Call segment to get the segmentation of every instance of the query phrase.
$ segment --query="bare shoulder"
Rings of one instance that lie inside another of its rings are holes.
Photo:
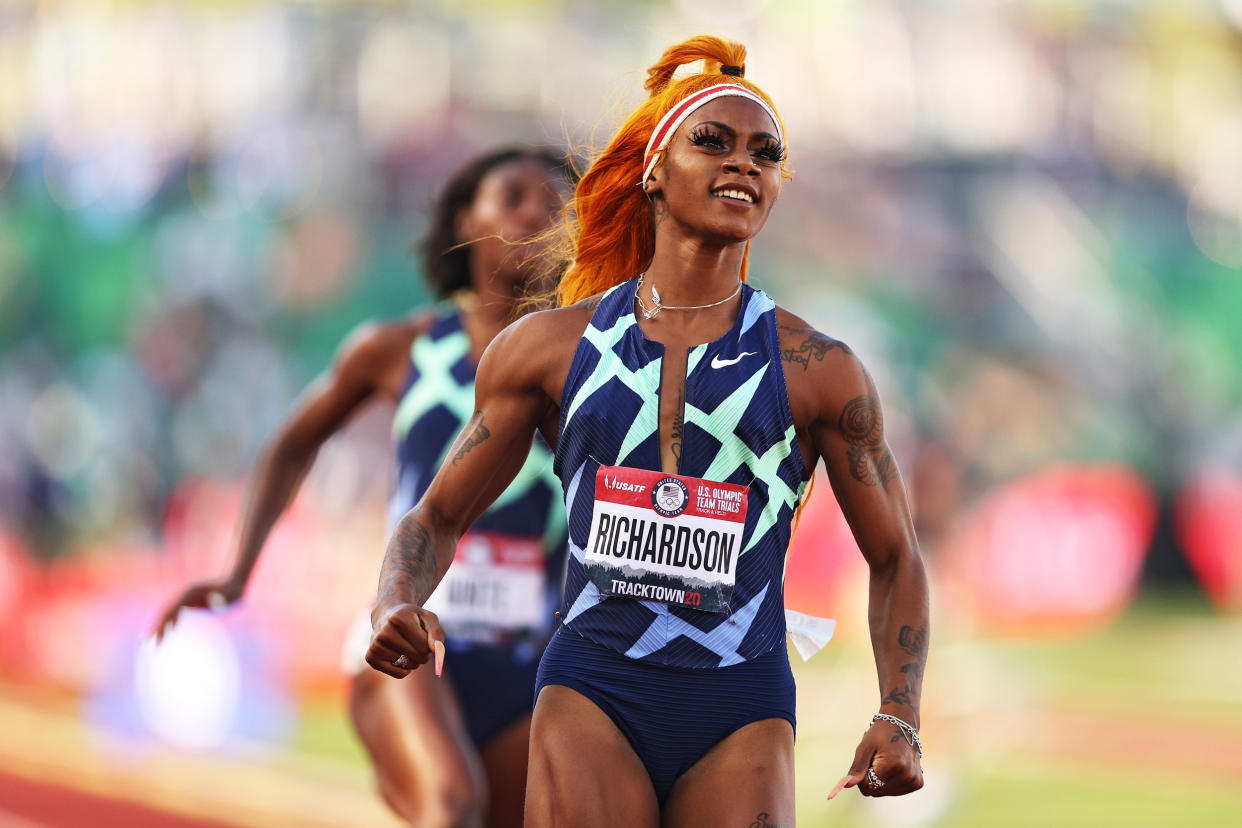
[[[564,349],[573,350],[590,320],[593,307],[588,308],[585,303],[591,300],[585,300],[570,306],[534,311],[523,316],[504,329],[494,342],[493,348],[507,350],[526,348],[537,348],[542,351]]]
[[[805,374],[824,369],[831,370],[844,368],[848,369],[851,363],[857,362],[854,352],[846,343],[822,333],[801,318],[783,309],[777,307],[777,325],[782,359],[787,374],[801,372]]]
[[[376,386],[388,386],[393,375],[404,372],[411,348],[417,338],[425,334],[434,322],[435,315],[432,311],[426,310],[395,319],[366,321],[355,327],[342,343],[335,356],[333,372],[344,379]]]
[[[350,355],[363,355],[376,356],[390,351],[408,349],[418,337],[425,334],[431,327],[435,319],[434,311],[422,310],[400,318],[379,320],[371,319],[359,324],[347,335],[338,352],[339,357]]]
[[[802,425],[827,418],[835,419],[850,401],[859,396],[874,393],[871,381],[862,363],[848,344],[818,331],[805,320],[778,306],[776,319],[782,360],[791,405],[796,422]]]
[[[554,399],[560,399],[557,392],[567,374],[578,344],[588,324],[597,301],[592,305],[593,298],[569,306],[531,312],[518,319],[503,330],[487,348],[480,363],[479,381],[519,387],[540,386]]]

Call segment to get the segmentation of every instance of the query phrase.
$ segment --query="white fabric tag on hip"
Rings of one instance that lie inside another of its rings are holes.
[[[785,616],[788,636],[805,662],[825,647],[833,637],[836,623],[835,619],[826,618],[809,615],[785,608]]]

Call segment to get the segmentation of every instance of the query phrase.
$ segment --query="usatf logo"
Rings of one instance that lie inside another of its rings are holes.
[[[605,475],[605,485],[607,489],[618,489],[631,492],[642,492],[645,487],[641,484],[624,481],[618,478],[612,477]]]
[[[665,517],[674,517],[681,514],[686,508],[689,502],[688,488],[682,481],[674,477],[666,477],[657,482],[652,489],[652,503],[656,512]]]

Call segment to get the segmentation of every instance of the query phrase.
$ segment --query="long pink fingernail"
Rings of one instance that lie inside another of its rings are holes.
[[[445,647],[442,641],[437,640],[433,643],[433,647],[435,662],[435,675],[438,677],[442,676],[443,664],[445,657]]]
[[[843,789],[849,778],[849,776],[847,775],[841,779],[827,797],[828,801],[832,799]]]

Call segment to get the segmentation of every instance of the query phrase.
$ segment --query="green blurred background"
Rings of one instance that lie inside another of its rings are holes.
[[[360,825],[389,823],[343,715],[338,649],[349,618],[373,593],[391,471],[387,410],[368,411],[326,447],[295,509],[273,539],[242,609],[190,623],[183,655],[157,655],[139,645],[159,606],[182,581],[223,571],[241,481],[294,398],[358,321],[402,313],[428,300],[411,254],[437,189],[471,155],[514,140],[572,147],[585,158],[640,98],[644,70],[666,46],[697,32],[731,36],[749,46],[748,76],[770,92],[786,121],[794,178],[752,250],[751,282],[859,353],[877,380],[933,581],[934,633],[923,705],[928,787],[902,800],[826,799],[877,702],[865,624],[864,571],[824,484],[796,535],[786,588],[790,607],[838,618],[837,639],[807,664],[794,656],[799,685],[798,822],[812,826],[1242,825],[1242,308],[1242,1],[1154,0],[1148,2],[839,0],[418,2],[401,3],[0,3],[0,625],[0,767],[0,818],[36,824]],[[56,810],[65,797],[82,798],[77,817]]]

